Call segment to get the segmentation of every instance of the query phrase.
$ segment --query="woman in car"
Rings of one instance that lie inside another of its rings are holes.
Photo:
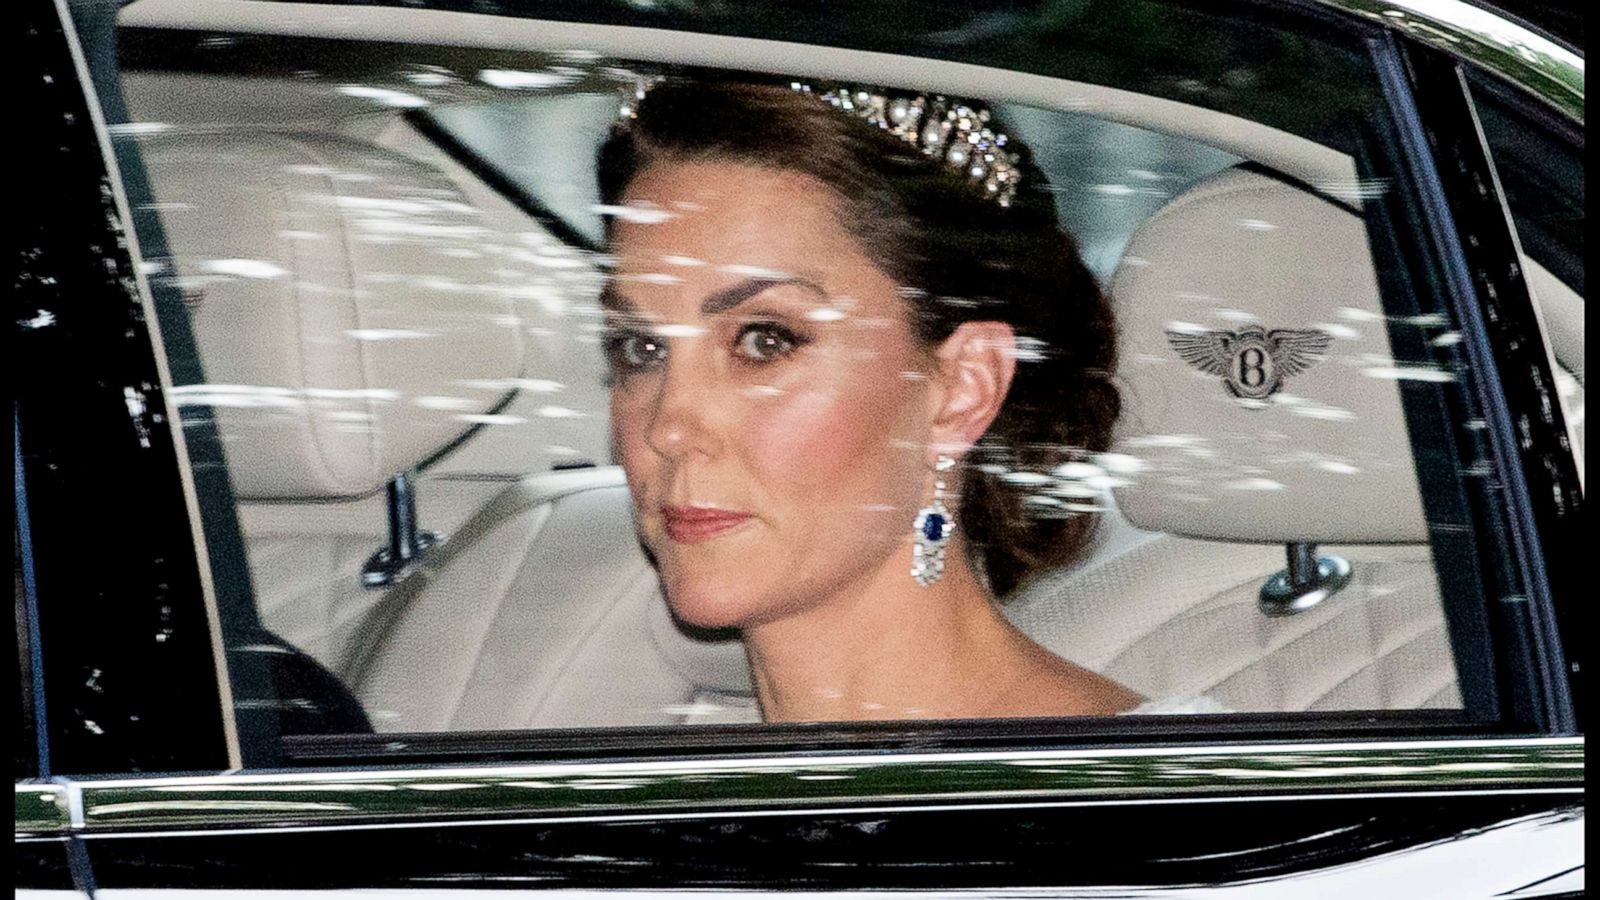
[[[1103,715],[1143,710],[1137,693],[1053,655],[1008,623],[995,601],[1039,573],[1069,563],[1083,550],[1093,520],[1034,492],[1052,470],[1106,448],[1118,410],[1111,308],[1058,221],[1051,193],[1026,152],[979,107],[937,97],[887,96],[864,91],[683,80],[640,92],[601,151],[599,171],[614,270],[603,295],[614,451],[628,478],[637,527],[676,618],[692,626],[740,631],[764,719],[771,721]]]

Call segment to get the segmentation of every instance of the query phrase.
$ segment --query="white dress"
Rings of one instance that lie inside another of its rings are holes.
[[[755,724],[761,722],[759,710],[753,697],[746,695],[716,694],[707,692],[696,695],[690,704],[672,709],[680,718],[678,724]],[[1187,696],[1158,698],[1146,701],[1120,715],[1170,715],[1227,713],[1232,711],[1205,695]]]
[[[1169,715],[1226,713],[1231,711],[1211,698],[1203,695],[1198,696],[1157,698],[1149,700],[1132,709],[1126,711],[1121,715]]]

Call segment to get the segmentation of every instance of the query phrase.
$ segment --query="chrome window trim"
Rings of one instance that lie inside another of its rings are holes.
[[[1583,796],[1582,787],[1514,788],[1475,790],[1391,791],[1298,793],[1278,795],[1227,795],[1160,798],[962,803],[926,803],[891,805],[781,806],[665,812],[574,814],[414,820],[380,820],[342,824],[311,824],[275,823],[236,827],[194,827],[181,829],[95,830],[78,833],[81,838],[95,840],[275,834],[331,833],[359,831],[496,826],[538,826],[563,824],[655,822],[734,819],[776,816],[893,815],[923,813],[1149,806],[1366,799],[1377,797],[1400,799],[1550,795]]]
[[[72,806],[69,789],[62,784],[52,784],[20,782],[16,784],[14,801],[15,835],[19,840],[25,837],[55,835],[67,832],[75,826],[83,824],[80,818],[76,823],[71,813]]]
[[[1543,35],[1485,8],[1460,0],[1314,0],[1323,5],[1379,23],[1416,42],[1436,48],[1492,73],[1536,96],[1582,126],[1585,113],[1584,58]]]
[[[820,808],[924,807],[931,804],[1051,805],[1294,797],[1384,793],[1583,793],[1584,745],[1583,738],[1528,738],[1011,751],[788,756],[395,770],[280,772],[74,782],[83,799],[85,835],[129,829],[173,831],[283,825],[301,828],[413,819],[490,820],[586,816],[785,813]]]

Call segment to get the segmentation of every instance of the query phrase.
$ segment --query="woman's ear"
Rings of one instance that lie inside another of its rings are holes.
[[[932,392],[931,442],[934,453],[958,457],[965,454],[987,430],[1002,407],[1015,373],[1017,350],[1016,334],[1009,324],[992,321],[974,321],[961,324],[937,349],[936,390]]]

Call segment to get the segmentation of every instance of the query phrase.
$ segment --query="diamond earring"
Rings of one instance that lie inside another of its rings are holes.
[[[918,584],[925,587],[941,579],[944,567],[945,550],[954,529],[953,518],[944,503],[946,486],[941,474],[953,468],[956,460],[940,454],[935,465],[935,488],[932,503],[918,512],[913,524],[915,536],[911,574]]]

